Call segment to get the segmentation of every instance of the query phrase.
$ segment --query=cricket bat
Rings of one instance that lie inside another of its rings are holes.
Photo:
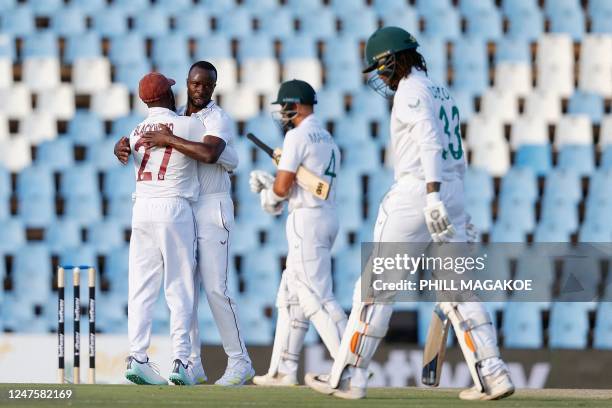
[[[440,308],[436,306],[433,312],[433,316],[429,326],[425,345],[423,355],[422,383],[429,386],[438,386],[440,382],[446,347],[447,338],[450,324],[450,320],[446,317]]]
[[[296,179],[298,184],[303,188],[322,200],[326,200],[328,197],[330,189],[329,183],[303,166],[300,166],[296,173]],[[273,149],[254,135],[249,133],[245,136],[269,156],[271,157],[275,165],[278,166],[282,151],[280,148]]]

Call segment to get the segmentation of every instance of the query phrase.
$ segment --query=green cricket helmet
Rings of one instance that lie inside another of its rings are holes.
[[[365,59],[366,67],[362,73],[367,73],[382,66],[387,58],[403,50],[416,49],[419,45],[415,38],[408,32],[401,28],[392,26],[388,26],[379,29],[370,36],[366,44],[365,51]]]
[[[294,103],[308,105],[313,105],[317,103],[315,91],[311,85],[306,82],[301,80],[294,79],[292,80],[283,82],[280,86],[276,100],[271,103],[274,104],[278,104],[282,105]]]

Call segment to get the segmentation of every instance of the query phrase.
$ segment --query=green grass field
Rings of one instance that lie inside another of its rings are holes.
[[[278,407],[287,408],[310,407],[374,407],[378,408],[395,407],[411,408],[424,407],[466,407],[492,403],[459,401],[457,389],[388,388],[369,389],[368,399],[357,401],[347,401],[318,394],[306,387],[284,388],[266,388],[251,386],[230,389],[216,386],[174,387],[115,385],[89,385],[67,386],[36,384],[0,384],[0,406],[31,407],[56,407],[61,406],[82,407],[167,407],[171,406],[188,407]],[[495,407],[514,407],[527,408],[550,407],[612,407],[612,391],[602,390],[521,390],[508,399],[494,402]],[[9,400],[9,390],[24,389],[62,389],[70,389],[74,392],[71,400]]]

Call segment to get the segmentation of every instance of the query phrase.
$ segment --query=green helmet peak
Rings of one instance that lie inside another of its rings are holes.
[[[313,105],[317,103],[315,90],[313,89],[311,85],[306,82],[301,80],[294,79],[292,80],[283,82],[280,86],[276,100],[271,103],[274,104],[280,104],[295,103],[309,105]]]
[[[381,59],[401,51],[411,49],[416,49],[419,45],[415,38],[408,32],[400,27],[388,26],[379,29],[370,36],[366,44],[365,51],[365,58],[366,68],[362,71],[366,73],[370,72],[377,68]]]

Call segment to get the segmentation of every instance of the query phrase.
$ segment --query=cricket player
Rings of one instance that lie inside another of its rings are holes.
[[[135,384],[168,384],[146,354],[150,344],[153,309],[162,284],[170,313],[173,365],[169,380],[179,385],[188,375],[191,347],[189,332],[192,323],[194,292],[193,282],[196,263],[196,240],[194,219],[190,201],[198,198],[199,188],[196,162],[172,147],[158,148],[148,146],[143,140],[142,135],[149,130],[165,125],[187,140],[201,141],[205,134],[205,127],[195,118],[181,117],[176,114],[174,96],[171,88],[175,82],[158,73],[151,73],[144,76],[139,83],[139,96],[149,109],[147,117],[131,133],[128,140],[124,138],[121,143],[124,147],[127,142],[133,155],[136,181],[134,199],[129,257],[128,333],[130,344],[130,355],[127,359],[126,378]]]
[[[390,128],[395,182],[381,203],[374,231],[374,242],[466,242],[466,220],[463,200],[463,178],[466,165],[465,153],[462,148],[459,112],[454,101],[445,87],[434,83],[428,78],[425,60],[417,50],[418,44],[414,37],[404,30],[396,27],[385,27],[376,31],[367,41],[365,52],[367,66],[363,73],[375,72],[369,82],[374,89],[385,96],[393,96]],[[352,309],[340,348],[329,375],[307,374],[305,383],[319,392],[349,399],[364,398],[366,394],[367,368],[380,342],[387,332],[393,305],[389,302],[376,302],[371,299],[361,299],[361,278],[355,287]],[[512,394],[514,390],[506,365],[500,358],[495,331],[488,314],[480,302],[458,303],[444,302],[437,305],[452,324],[474,382],[474,387],[461,392],[460,399],[483,400],[503,398]]]
[[[204,143],[214,148],[214,156],[213,164],[208,164],[198,152],[187,148],[190,144],[168,129],[158,129],[144,136],[146,141],[160,147],[171,147],[179,150],[188,156],[198,161],[198,173],[200,188],[198,201],[194,205],[197,228],[198,248],[198,273],[195,278],[195,298],[191,337],[192,350],[190,359],[193,363],[198,383],[204,383],[207,379],[202,365],[201,348],[197,315],[199,289],[202,284],[228,358],[228,364],[224,375],[216,381],[217,385],[232,386],[241,385],[250,380],[255,374],[252,364],[241,334],[236,303],[229,292],[227,284],[229,255],[234,218],[234,208],[231,196],[231,184],[228,171],[237,168],[238,162],[233,145],[234,133],[231,118],[211,98],[216,85],[217,75],[216,67],[206,61],[198,61],[191,66],[187,79],[188,101],[186,106],[178,109],[177,114],[196,117],[203,125],[205,129]],[[235,162],[223,158],[230,149]],[[220,156],[222,161],[216,161]]]
[[[276,303],[278,311],[276,331],[269,371],[266,375],[254,377],[253,382],[258,385],[288,386],[297,384],[297,366],[309,322],[313,324],[332,356],[337,354],[342,334],[346,326],[346,315],[335,299],[332,291],[331,258],[330,252],[338,231],[338,220],[335,203],[335,180],[340,160],[340,152],[332,137],[313,113],[313,105],[317,103],[315,91],[308,83],[298,80],[292,80],[283,83],[273,104],[280,104],[279,120],[286,134],[276,176],[258,170],[251,172],[250,179],[251,190],[259,194],[262,208],[270,214],[280,214],[287,200],[289,213],[286,226],[286,233],[289,247],[285,270],[281,280]],[[296,172],[301,165],[330,183],[330,192],[327,200],[320,199],[296,183]]]

